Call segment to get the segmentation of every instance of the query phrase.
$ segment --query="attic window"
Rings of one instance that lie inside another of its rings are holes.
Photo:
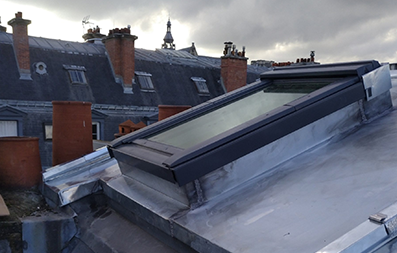
[[[192,77],[191,80],[195,83],[197,90],[200,94],[209,94],[209,92],[208,88],[206,84],[206,80],[200,77]]]
[[[52,136],[53,128],[52,123],[44,123],[44,134],[45,140],[52,140]]]
[[[152,75],[149,73],[144,72],[140,72],[136,71],[135,74],[137,78],[138,84],[139,84],[141,89],[144,90],[154,90],[154,87],[151,78]]]
[[[85,71],[86,71],[85,67],[81,66],[69,65],[63,65],[64,69],[66,69],[68,72],[70,80],[72,83],[73,84],[87,84],[87,81],[85,75]]]

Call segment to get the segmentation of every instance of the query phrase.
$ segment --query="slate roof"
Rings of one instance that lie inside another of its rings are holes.
[[[110,61],[106,53],[105,46],[100,43],[83,43],[58,40],[29,36],[31,72],[32,80],[20,80],[16,59],[12,43],[12,34],[0,31],[0,52],[3,59],[0,63],[0,99],[39,101],[68,100],[75,101],[85,101],[97,104],[131,105],[142,106],[156,106],[160,104],[181,105],[190,105],[194,106],[224,93],[220,80],[220,58],[194,56],[184,51],[160,49],[155,50],[135,49],[135,71],[150,72],[155,92],[142,91],[137,83],[133,83],[133,94],[125,94],[122,85],[116,82]],[[84,66],[88,85],[70,83],[67,72],[64,65]],[[200,77],[205,79],[210,93],[206,95],[199,94],[191,77]],[[265,68],[259,70],[250,66],[248,75],[247,83],[253,82]],[[36,73],[36,64],[41,62],[45,64],[47,73],[42,74]]]

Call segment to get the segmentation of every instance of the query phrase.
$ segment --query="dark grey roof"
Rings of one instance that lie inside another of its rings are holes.
[[[0,64],[0,99],[40,101],[67,100],[76,101],[86,101],[98,104],[115,104],[122,105],[155,106],[160,104],[183,105],[190,105],[194,106],[224,93],[220,80],[220,58],[194,56],[184,51],[158,49],[153,51],[142,49],[135,49],[135,70],[150,73],[154,87],[154,92],[142,91],[137,83],[133,84],[133,94],[125,94],[122,85],[116,82],[109,59],[106,53],[105,46],[100,43],[80,43],[29,36],[31,72],[32,80],[20,80],[15,56],[12,43],[12,34],[0,32],[0,50],[2,57]],[[84,67],[88,85],[71,84],[65,66],[69,65],[80,66]],[[207,95],[199,94],[191,77],[200,77],[205,79],[210,93]],[[247,82],[254,82],[265,68],[260,69],[249,66]],[[44,63],[46,67],[46,73],[40,74],[36,72],[36,64]]]

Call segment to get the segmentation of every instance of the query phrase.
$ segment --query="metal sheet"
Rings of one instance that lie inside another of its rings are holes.
[[[389,67],[389,65],[384,65],[364,75],[363,76],[363,83],[366,90],[366,97],[368,101],[391,89],[392,85],[391,81],[391,77]]]
[[[121,173],[116,160],[109,156],[106,148],[101,148],[94,152],[74,161],[53,167],[43,173],[43,181],[47,188],[58,195],[58,201],[54,200],[51,196],[52,201],[58,202],[60,206],[66,205],[98,191],[102,190],[99,180],[105,178],[112,178],[121,175]]]

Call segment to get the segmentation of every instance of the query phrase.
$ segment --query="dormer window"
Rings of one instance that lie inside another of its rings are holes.
[[[149,73],[136,71],[135,74],[137,78],[138,83],[140,86],[141,90],[148,91],[154,91],[154,87],[151,79],[152,75]]]
[[[209,94],[209,92],[208,88],[206,84],[206,80],[200,77],[192,77],[191,80],[195,83],[197,90],[200,94]]]
[[[85,76],[85,72],[86,70],[84,66],[67,65],[63,65],[64,69],[66,69],[68,72],[70,80],[72,84],[87,84],[87,81]]]

